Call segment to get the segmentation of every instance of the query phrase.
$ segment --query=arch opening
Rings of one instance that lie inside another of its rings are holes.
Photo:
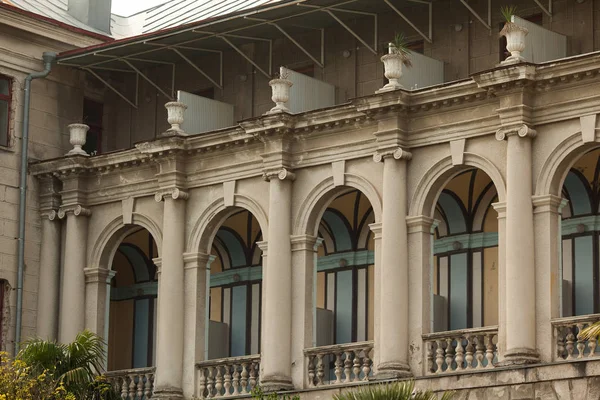
[[[108,334],[108,370],[121,370],[154,366],[155,361],[158,282],[157,268],[153,261],[158,255],[158,246],[152,234],[144,228],[139,227],[128,232],[118,245],[112,258],[111,267],[115,274],[110,283],[109,325]]]
[[[436,201],[433,213],[437,224],[433,233],[433,330],[437,332],[498,325],[498,224],[497,213],[491,205],[498,200],[498,193],[492,180],[482,169],[470,168],[454,174],[443,187]]]
[[[218,227],[212,241],[210,253],[211,257],[210,267],[208,316],[209,321],[208,334],[208,358],[212,359],[242,356],[260,353],[262,293],[262,251],[258,245],[263,239],[262,229],[256,217],[249,211],[238,208],[228,215]]]
[[[561,281],[562,289],[562,316],[566,317],[593,314],[600,312],[600,210],[600,149],[596,148],[581,155],[567,172],[562,183],[561,195],[567,201],[561,211],[562,273]]]

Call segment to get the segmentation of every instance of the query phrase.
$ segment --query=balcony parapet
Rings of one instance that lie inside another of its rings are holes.
[[[372,341],[309,348],[304,350],[305,357],[307,358],[307,371],[308,387],[312,388],[329,385],[336,385],[352,383],[368,382],[372,375],[372,371],[374,345]]]
[[[426,358],[427,374],[440,374],[460,372],[473,372],[479,370],[494,369],[497,355],[498,326],[490,326],[492,327],[475,328],[426,334],[422,335],[427,351]]]
[[[560,318],[552,320],[552,323],[555,341],[554,361],[571,361],[576,360],[578,361],[593,358],[600,356],[600,351],[597,350],[597,338],[585,339],[581,339],[577,336],[583,329],[600,320],[600,314],[593,314],[584,316]]]
[[[150,367],[146,368],[140,368],[105,372],[105,375],[108,381],[116,391],[120,392],[122,400],[145,400],[150,399],[153,391],[154,376],[155,372],[155,367]]]
[[[197,392],[199,397],[204,399],[211,398],[236,397],[249,396],[251,392],[256,386],[259,381],[260,367],[260,354],[247,356],[226,358],[203,361],[196,364],[198,388]]]

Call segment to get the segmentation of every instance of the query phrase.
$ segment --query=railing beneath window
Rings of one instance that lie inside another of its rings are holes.
[[[427,334],[423,335],[423,339],[425,343],[427,351],[427,374],[440,374],[479,370],[492,369],[497,358],[498,326],[468,329]]]
[[[584,329],[600,319],[600,314],[595,314],[577,317],[569,317],[552,320],[554,335],[556,340],[555,361],[572,360],[585,359],[600,356],[600,349],[597,349],[598,344],[596,338],[586,339],[586,340],[578,338],[578,334]]]
[[[108,381],[112,386],[121,396],[122,400],[147,400],[151,399],[154,381],[155,367],[150,367],[146,368],[141,368],[106,372],[105,375]]]
[[[334,345],[305,349],[304,353],[307,360],[307,374],[309,387],[314,387],[355,382],[367,382],[372,375],[373,341],[362,342],[338,345]]]
[[[196,364],[198,377],[198,393],[201,398],[216,398],[248,395],[259,381],[260,361],[260,355],[250,355],[252,356],[234,357],[204,361]]]

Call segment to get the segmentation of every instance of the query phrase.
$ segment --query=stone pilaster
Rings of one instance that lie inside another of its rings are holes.
[[[84,330],[85,326],[85,276],[84,269],[86,265],[87,240],[88,230],[88,218],[91,214],[90,210],[80,205],[73,205],[60,208],[58,212],[58,217],[66,220],[66,237],[64,250],[65,254],[63,265],[62,284],[62,293],[60,311],[59,342],[66,343],[73,341],[78,333]]]
[[[293,386],[299,388],[304,386],[306,366],[304,352],[305,348],[313,347],[313,343],[315,328],[313,319],[315,306],[313,296],[315,284],[314,278],[316,273],[316,255],[318,246],[320,242],[317,237],[309,235],[299,235],[291,237],[292,264],[292,297],[294,301],[292,305],[292,376]]]
[[[377,369],[377,376],[382,379],[386,379],[410,376],[411,372],[408,362],[408,319],[409,307],[408,284],[408,268],[407,227],[406,223],[407,207],[406,181],[407,175],[407,161],[411,159],[411,154],[400,148],[377,152],[374,156],[375,162],[384,162],[383,175],[383,199],[381,253],[381,276],[386,277],[380,281],[380,324],[379,339],[381,352]]]
[[[408,276],[408,295],[410,299],[414,299],[409,307],[408,324],[409,364],[413,373],[423,375],[427,366],[423,363],[425,351],[421,334],[430,332],[432,327],[431,300],[432,243],[433,239],[432,231],[435,221],[430,217],[419,215],[406,218],[408,238],[409,258],[408,263],[409,267]]]
[[[204,359],[206,340],[205,334],[208,317],[208,276],[211,270],[209,266],[214,257],[204,253],[187,253],[183,255],[184,265],[184,336],[183,349],[184,353],[183,360],[183,393],[185,398],[192,398],[196,389],[196,363]]]
[[[536,279],[534,249],[535,242],[534,237],[532,195],[532,140],[537,132],[526,124],[513,124],[498,130],[495,137],[499,140],[507,140],[506,236],[505,267],[506,302],[505,300],[506,349],[502,363],[506,365],[536,363],[539,359],[536,347]]]
[[[178,188],[160,190],[154,198],[159,202],[164,201],[163,222],[163,238],[161,256],[162,262],[159,280],[157,333],[156,358],[156,374],[153,398],[158,399],[173,400],[183,398],[182,386],[183,382],[184,304],[184,261],[183,257],[185,242],[185,225],[186,205],[185,200],[189,197],[188,193]]]
[[[498,336],[497,351],[498,361],[503,361],[506,348],[506,281],[505,277],[506,265],[506,202],[498,202],[492,204],[498,215],[498,300]]]
[[[263,319],[264,333],[262,340],[261,379],[261,384],[267,391],[292,389],[291,369],[292,288],[291,217],[292,183],[295,176],[292,172],[284,168],[267,170],[264,174],[264,178],[269,181],[269,215],[268,240],[269,254],[266,265],[263,271],[264,280],[263,284],[266,289],[265,303]]]
[[[373,232],[374,248],[374,304],[376,305],[374,308],[374,334],[373,369],[373,373],[377,374],[377,367],[380,362],[380,345],[381,315],[380,305],[381,303],[381,297],[380,292],[382,278],[381,255],[382,222],[376,222],[369,225],[370,230]]]
[[[52,209],[41,213],[42,221],[41,251],[38,293],[37,326],[37,333],[38,337],[48,340],[58,340],[59,306],[60,271],[61,225],[56,210]]]
[[[98,335],[108,342],[108,313],[110,301],[110,282],[115,275],[115,271],[103,268],[84,268],[85,280],[85,328]]]

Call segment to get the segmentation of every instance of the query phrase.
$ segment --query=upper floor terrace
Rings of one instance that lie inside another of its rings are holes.
[[[189,133],[199,133],[235,126],[238,122],[262,115],[272,107],[270,89],[267,83],[283,64],[289,72],[289,78],[294,84],[288,106],[295,113],[344,104],[351,99],[372,94],[387,82],[380,58],[387,50],[387,44],[397,33],[404,32],[412,50],[412,68],[406,68],[400,82],[406,90],[419,92],[423,89],[468,79],[470,75],[494,68],[508,55],[504,38],[497,36],[503,22],[500,8],[509,1],[465,0],[430,1],[308,0],[269,3],[258,8],[89,48],[64,53],[59,56],[59,64],[83,70],[86,76],[86,100],[82,108],[83,121],[91,126],[86,147],[87,151],[100,153],[132,147],[137,142],[152,139],[169,128],[161,114],[165,102],[180,99],[189,106],[184,128]],[[510,2],[518,7],[519,22],[529,29],[524,57],[527,62],[540,63],[588,53],[599,49],[597,34],[600,4],[597,0],[576,1],[556,0],[523,0]]]

